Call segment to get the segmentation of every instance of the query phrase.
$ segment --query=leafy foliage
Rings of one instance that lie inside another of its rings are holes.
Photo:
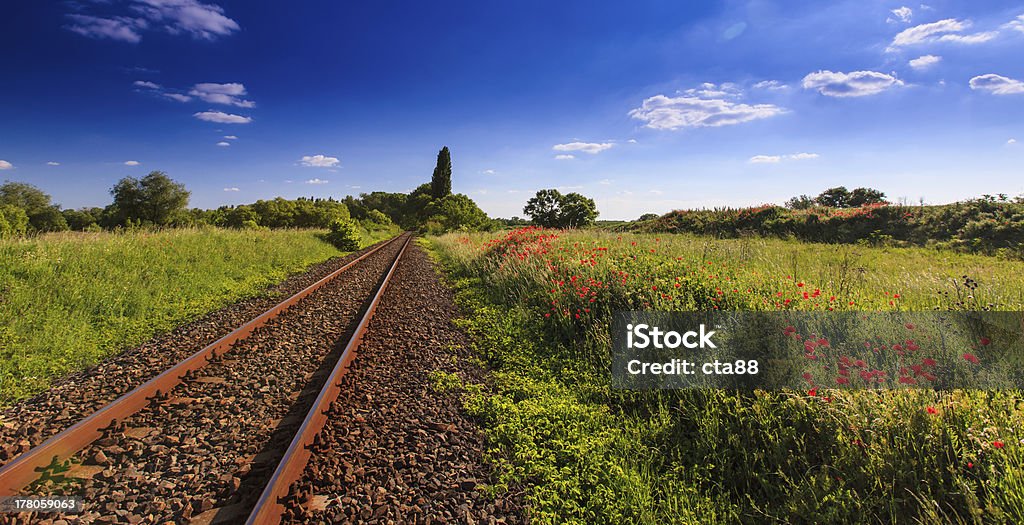
[[[31,184],[16,182],[7,182],[0,186],[0,206],[9,206],[23,210],[28,219],[27,231],[36,232],[61,231],[69,229],[60,212],[59,207],[52,204],[50,196]]]
[[[353,251],[358,249],[361,241],[360,234],[356,225],[353,221],[349,219],[337,220],[331,223],[329,232],[326,237],[327,241],[340,250],[345,251]]]
[[[593,224],[597,217],[598,213],[595,202],[591,199],[575,192],[563,195],[556,189],[543,189],[538,191],[533,198],[529,199],[523,211],[526,215],[530,216],[535,224],[545,227],[560,228],[574,228],[587,226]]]
[[[433,172],[431,180],[430,193],[435,199],[442,199],[451,194],[452,188],[452,165],[450,151],[446,145],[438,153],[436,166]]]
[[[111,191],[114,201],[110,209],[110,214],[117,225],[135,224],[161,226],[172,225],[184,211],[189,201],[190,192],[186,190],[183,184],[173,181],[163,171],[153,171],[141,179],[126,177],[120,180]]]

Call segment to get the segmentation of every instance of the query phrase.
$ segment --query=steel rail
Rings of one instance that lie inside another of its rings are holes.
[[[119,420],[123,420],[145,407],[154,396],[165,395],[182,382],[187,373],[203,368],[213,360],[221,350],[225,351],[260,327],[369,256],[398,241],[404,235],[399,235],[388,241],[382,243],[295,294],[155,377],[118,398],[71,426],[17,457],[0,469],[0,497],[13,495],[39,478],[41,473],[54,463],[65,460],[102,437],[103,431]]]
[[[310,449],[319,433],[326,424],[328,411],[332,403],[339,397],[341,390],[341,378],[347,371],[356,354],[379,303],[412,237],[411,234],[406,240],[343,351],[324,386],[294,437],[247,520],[247,525],[279,524],[282,520],[285,508],[281,501],[288,496],[291,485],[301,478],[312,454]]]

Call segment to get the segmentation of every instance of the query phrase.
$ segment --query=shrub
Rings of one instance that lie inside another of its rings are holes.
[[[359,249],[361,240],[361,236],[355,223],[350,219],[333,221],[330,225],[330,232],[327,236],[327,240],[333,245],[340,250],[347,251],[353,251]]]

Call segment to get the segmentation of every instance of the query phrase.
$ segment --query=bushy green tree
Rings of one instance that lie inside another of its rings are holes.
[[[22,208],[9,204],[0,204],[0,238],[25,235],[29,227],[29,220],[28,216]]]
[[[30,184],[18,182],[7,182],[0,186],[0,205],[8,205],[22,209],[28,217],[28,230],[44,232],[49,231],[61,231],[69,229],[60,212],[59,207],[52,204],[50,196],[38,188]]]
[[[827,207],[843,208],[848,206],[848,204],[850,193],[845,186],[840,186],[839,187],[831,188],[824,191],[815,198],[816,204]]]
[[[110,210],[117,224],[124,225],[131,223],[161,226],[171,225],[185,209],[189,200],[190,192],[186,190],[183,184],[174,181],[161,171],[153,171],[141,179],[126,177],[120,180],[111,190],[114,200]]]
[[[575,228],[587,226],[593,224],[598,215],[596,204],[593,200],[578,193],[561,194],[557,189],[543,189],[538,191],[533,198],[529,199],[524,209],[524,213],[530,216],[535,224],[546,227],[561,228]]]
[[[354,221],[350,219],[345,219],[332,222],[330,225],[330,231],[327,235],[327,240],[338,249],[344,251],[351,251],[358,250],[360,246],[361,238],[358,228]]]

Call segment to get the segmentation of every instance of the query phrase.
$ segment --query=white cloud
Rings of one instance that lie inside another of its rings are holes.
[[[615,143],[595,143],[573,142],[572,143],[562,144],[557,144],[552,147],[553,151],[566,152],[573,152],[577,151],[590,154],[596,154],[614,147]]]
[[[603,179],[598,182],[601,185],[611,185],[613,182],[613,180],[609,179]]]
[[[631,144],[635,144],[639,142],[635,139],[631,139],[633,138],[627,140],[627,142]]]
[[[492,169],[486,169],[481,172],[482,173],[488,175],[492,175],[496,174],[496,171]]]
[[[950,18],[934,22],[914,26],[904,30],[895,36],[892,42],[886,51],[891,52],[895,51],[902,47],[935,42],[948,42],[966,44],[975,44],[985,42],[995,37],[998,33],[994,31],[965,35],[960,33],[971,26],[971,22],[967,20],[959,20]]]
[[[209,111],[195,113],[193,116],[197,119],[209,122],[232,124],[247,124],[252,122],[252,118],[218,111],[209,110]]]
[[[229,135],[222,137],[227,140],[237,140],[238,138],[237,136],[233,135]]]
[[[575,158],[575,156],[571,154],[557,154],[559,155],[555,155],[554,159],[559,160],[570,160]]]
[[[137,87],[157,90],[161,89],[161,85],[148,81],[136,81],[132,84]]]
[[[950,42],[966,44],[974,44],[983,43],[993,39],[998,35],[998,31],[990,31],[986,32],[981,32],[968,35],[948,34],[940,37],[938,41],[945,42]]]
[[[687,95],[678,97],[668,97],[660,94],[644,100],[641,106],[629,112],[630,117],[645,122],[645,127],[662,130],[674,130],[684,127],[715,127],[738,124],[779,115],[785,112],[783,108],[770,104],[759,104],[751,105],[718,98]],[[730,83],[729,92],[739,96]],[[704,89],[704,93],[712,90]]]
[[[214,4],[205,4],[196,0],[130,0],[129,4],[130,16],[113,15],[97,16],[75,13],[66,15],[70,22],[66,28],[76,33],[92,38],[103,38],[134,43],[141,42],[143,31],[152,30],[161,30],[174,35],[188,34],[195,38],[212,40],[220,36],[226,36],[240,29],[238,23],[225,15],[223,8]]]
[[[793,160],[795,161],[816,159],[820,157],[820,155],[815,153],[810,153],[803,152],[799,153],[784,155],[755,155],[747,161],[754,164],[761,163],[770,163],[774,164],[782,161]]]
[[[309,179],[305,181],[305,184],[316,185],[328,184],[330,180],[325,180],[317,178],[312,178],[314,179]]]
[[[333,168],[338,166],[340,162],[339,158],[326,156],[321,154],[310,156],[303,156],[300,160],[301,165],[307,167]]]
[[[877,94],[890,88],[903,85],[903,82],[891,75],[873,71],[856,71],[847,73],[824,70],[806,75],[802,81],[802,88],[807,89],[813,89],[824,95],[835,97],[856,97]]]
[[[205,4],[195,0],[134,0],[135,4],[132,8],[146,19],[172,34],[179,34],[186,33],[196,38],[212,40],[219,36],[225,36],[240,29],[238,23],[225,15],[223,8],[213,4]]]
[[[0,160],[0,170],[6,170],[13,169],[14,166],[9,162],[5,160]]]
[[[784,84],[777,80],[764,80],[766,81],[761,81],[753,85],[753,87],[759,89],[776,90],[780,90],[787,89],[788,85]]]
[[[170,99],[180,102],[188,102],[192,100],[192,97],[185,95],[177,93],[162,93],[163,96]]]
[[[141,163],[138,161],[133,160],[129,160],[124,162],[124,165],[129,166],[139,166]]]
[[[720,85],[706,82],[702,84],[699,88],[693,88],[682,91],[681,94],[703,98],[739,97],[743,93],[735,83],[724,83]]]
[[[133,43],[137,43],[141,41],[140,31],[146,28],[148,24],[144,19],[125,17],[116,17],[108,18],[77,14],[68,14],[67,16],[72,22],[65,27],[75,33],[91,38],[116,40]]]
[[[912,9],[905,6],[903,6],[896,9],[891,10],[891,13],[895,16],[902,22],[909,23],[911,20],[913,13]]]
[[[241,190],[237,187],[226,187],[222,189],[224,190],[222,191],[229,192],[237,192]]]
[[[929,55],[924,55],[909,61],[908,63],[911,67],[917,70],[923,70],[931,67],[943,60],[941,56]]]
[[[1017,143],[1017,141],[1015,138],[1011,138],[1007,140],[1006,144],[1008,145],[1012,145]]]
[[[986,74],[971,78],[969,84],[971,89],[985,91],[997,95],[1003,95],[1020,94],[1024,93],[1024,82],[994,74]]]
[[[58,166],[61,164],[58,162],[54,161],[50,161],[46,163],[49,166]]]
[[[255,106],[255,102],[240,98],[247,94],[246,88],[240,83],[228,83],[224,84],[212,83],[202,83],[194,85],[188,94],[210,103],[227,105],[245,108],[251,108]]]
[[[1024,15],[1020,15],[1016,18],[1000,27],[1003,29],[1015,30],[1020,32],[1024,32]]]
[[[230,143],[225,141],[221,141],[221,142],[216,143],[216,146],[223,147],[228,147],[231,145]]]

